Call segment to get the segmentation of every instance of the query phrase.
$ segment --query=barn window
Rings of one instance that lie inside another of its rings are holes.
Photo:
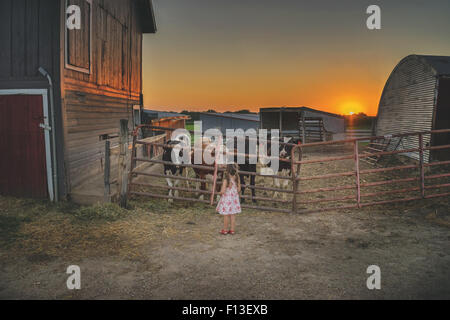
[[[89,74],[91,73],[92,61],[92,0],[66,0],[66,8],[71,5],[75,5],[79,6],[81,15],[81,28],[70,30],[66,27],[65,30],[65,68]]]

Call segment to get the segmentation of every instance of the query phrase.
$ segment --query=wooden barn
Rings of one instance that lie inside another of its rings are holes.
[[[299,136],[303,141],[308,142],[332,140],[337,140],[345,138],[345,120],[343,116],[306,107],[282,107],[280,108],[260,108],[260,116],[261,128],[266,129],[280,129],[280,135],[290,135]]]
[[[391,73],[386,83],[380,99],[374,134],[380,136],[402,133],[433,130],[450,128],[450,56],[434,56],[410,55],[401,60]],[[390,142],[388,149],[398,148],[411,149],[418,147],[418,137],[409,137],[407,138],[397,138]],[[450,134],[445,134],[424,135],[424,146],[433,146],[450,144]],[[425,151],[424,156],[424,161],[450,159],[448,148],[443,150]],[[419,159],[418,151],[408,155],[415,159]]]
[[[131,130],[133,126],[133,110],[142,108],[142,49],[143,33],[154,33],[156,29],[151,0],[1,0],[0,5],[0,113],[0,148],[2,152],[0,171],[0,193],[19,196],[46,197],[56,200],[72,196],[86,188],[94,178],[101,177],[105,159],[105,140],[109,139],[112,147],[118,143],[119,119],[127,119]],[[66,20],[72,15],[65,10],[73,4],[80,8],[80,28],[69,30],[66,26]]]

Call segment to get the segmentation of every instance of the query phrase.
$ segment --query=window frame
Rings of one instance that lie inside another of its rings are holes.
[[[65,68],[71,70],[87,74],[92,74],[92,37],[93,33],[92,29],[93,23],[93,5],[92,0],[83,0],[88,3],[89,7],[89,68],[85,68],[70,64],[69,61],[69,54],[68,49],[69,45],[68,40],[68,30],[65,24],[67,17],[66,11],[69,4],[69,0],[65,0],[65,8],[64,13],[65,17],[64,21],[65,35],[64,43],[65,49]]]

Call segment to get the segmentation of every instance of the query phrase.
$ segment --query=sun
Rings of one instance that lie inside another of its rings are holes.
[[[346,101],[342,103],[341,103],[339,107],[341,114],[348,115],[354,115],[363,110],[362,104],[360,102],[356,101]]]

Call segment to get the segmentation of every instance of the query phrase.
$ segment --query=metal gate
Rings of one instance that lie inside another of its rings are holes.
[[[131,164],[128,193],[129,196],[140,196],[183,201],[198,202],[212,205],[216,203],[214,197],[216,193],[215,186],[221,185],[221,181],[217,181],[218,175],[225,170],[218,165],[210,166],[183,163],[178,166],[185,168],[200,169],[210,171],[212,176],[212,180],[202,179],[197,177],[177,176],[170,176],[171,179],[199,183],[210,183],[212,187],[206,190],[200,190],[188,187],[180,187],[170,186],[166,184],[158,184],[156,179],[164,179],[168,177],[163,173],[151,172],[146,172],[138,167],[137,164],[144,162],[152,164],[166,164],[173,165],[172,162],[164,161],[156,157],[153,158],[140,156],[136,156],[136,149],[138,145],[146,145],[155,148],[170,148],[174,147],[164,143],[139,139],[139,131],[143,129],[155,131],[168,131],[170,132],[176,129],[149,125],[141,125],[134,130],[133,138]],[[242,195],[240,199],[260,201],[267,204],[259,205],[241,204],[241,208],[282,212],[296,212],[296,201],[293,201],[296,196],[295,188],[297,175],[286,176],[276,175],[265,175],[258,172],[239,171],[241,175],[255,176],[265,180],[272,179],[289,180],[291,183],[289,188],[284,189],[255,184],[254,186],[247,183],[241,186],[246,189],[273,193],[278,192],[282,194],[286,194],[286,199],[273,198],[261,196]],[[290,159],[284,159],[274,155],[271,159],[287,162],[291,165],[292,172],[299,172],[299,166],[292,160],[295,156],[297,161],[301,159],[296,145],[281,142],[279,143],[293,146]],[[159,190],[184,192],[185,196],[172,196],[156,192]],[[208,200],[191,197],[197,193],[209,196]],[[150,181],[137,181],[142,176],[151,178]],[[235,156],[240,155],[247,157],[252,157],[253,155],[247,153],[243,154],[234,153]],[[195,146],[190,148],[195,151]]]
[[[385,204],[450,196],[450,192],[444,190],[450,187],[450,183],[442,180],[450,176],[450,160],[425,163],[423,153],[450,148],[450,144],[435,146],[423,146],[424,136],[450,133],[450,129],[392,135],[388,138],[416,137],[419,145],[415,148],[374,152],[370,146],[387,137],[377,137],[361,138],[293,145],[290,160],[277,157],[279,161],[289,161],[292,174],[288,176],[272,175],[264,175],[260,173],[240,171],[240,174],[253,175],[264,181],[262,185],[257,183],[253,186],[245,184],[246,189],[254,189],[259,192],[264,192],[266,196],[255,196],[243,195],[240,199],[259,201],[258,205],[242,204],[242,208],[290,213],[306,213],[357,208]],[[188,187],[178,187],[155,183],[157,179],[168,178],[165,174],[144,171],[135,166],[141,162],[153,164],[173,164],[157,158],[151,158],[136,155],[136,145],[146,145],[156,148],[172,147],[164,143],[139,139],[139,130],[172,131],[176,129],[146,125],[141,125],[134,131],[128,193],[129,196],[138,196],[214,204],[215,186],[222,184],[217,179],[219,173],[225,170],[216,164],[212,166],[207,166],[192,164],[179,164],[185,168],[196,168],[211,171],[212,181],[186,176],[171,176],[172,179],[200,183],[212,182],[212,189],[200,190]],[[342,152],[336,156],[320,156],[302,158],[310,148],[322,148],[325,154],[330,154],[333,148],[343,144],[351,145],[347,153]],[[372,157],[379,158],[398,157],[406,159],[411,163],[388,165],[381,160],[376,167],[366,164],[362,165],[360,161]],[[268,187],[264,182],[268,179],[288,180],[290,183],[287,189]],[[347,160],[347,171],[326,172],[330,168],[338,168],[335,164]],[[172,196],[156,192],[159,190],[176,190],[185,194],[182,196]],[[311,175],[307,165],[319,164],[318,175]],[[286,195],[281,199],[267,196],[268,192],[278,192]],[[419,153],[419,162],[404,156],[413,153]],[[192,197],[196,192],[209,196],[208,200]],[[151,177],[150,181],[136,181],[139,176]],[[341,193],[342,195],[327,197],[323,195],[330,192]],[[367,175],[375,175],[375,181],[366,180]],[[323,184],[316,188],[310,186],[321,180]],[[410,169],[409,176],[404,177],[400,174]],[[369,143],[364,152],[361,145],[365,142]],[[337,206],[328,206],[327,203],[337,203]],[[336,185],[332,185],[333,179],[338,181]],[[396,187],[406,183],[407,187]],[[374,191],[368,192],[373,187]]]
[[[359,208],[376,205],[387,204],[450,196],[449,188],[450,183],[444,179],[450,177],[450,160],[424,162],[424,154],[450,148],[450,144],[445,144],[434,146],[423,145],[424,137],[450,133],[450,129],[421,132],[417,132],[385,136],[374,136],[367,138],[359,138],[336,141],[312,143],[299,146],[302,150],[303,155],[308,153],[307,149],[314,148],[323,148],[330,150],[340,145],[351,145],[351,151],[346,154],[329,157],[313,157],[309,159],[303,159],[296,163],[302,166],[302,175],[297,178],[298,182],[325,181],[318,189],[305,186],[298,186],[299,206],[307,207],[297,212],[304,213]],[[406,149],[398,149],[398,144],[393,148],[379,151],[371,145],[381,145],[379,141],[391,140],[395,138],[414,138],[417,142],[417,147]],[[329,173],[314,175],[306,175],[305,172],[311,172],[304,166],[318,163],[322,169],[327,167],[338,168],[337,164],[344,161],[354,164],[351,166],[340,166],[345,169]],[[339,193],[339,196],[325,197],[324,193]],[[362,151],[361,145],[364,141],[368,145]],[[375,175],[373,182],[368,179],[368,175]],[[328,203],[337,203],[337,206],[323,206]],[[374,159],[374,162],[361,162],[361,160]],[[319,194],[320,198],[309,199],[315,194]],[[332,185],[331,180],[339,180],[337,184]],[[418,154],[418,161],[413,159]],[[371,191],[374,187],[377,190]]]

